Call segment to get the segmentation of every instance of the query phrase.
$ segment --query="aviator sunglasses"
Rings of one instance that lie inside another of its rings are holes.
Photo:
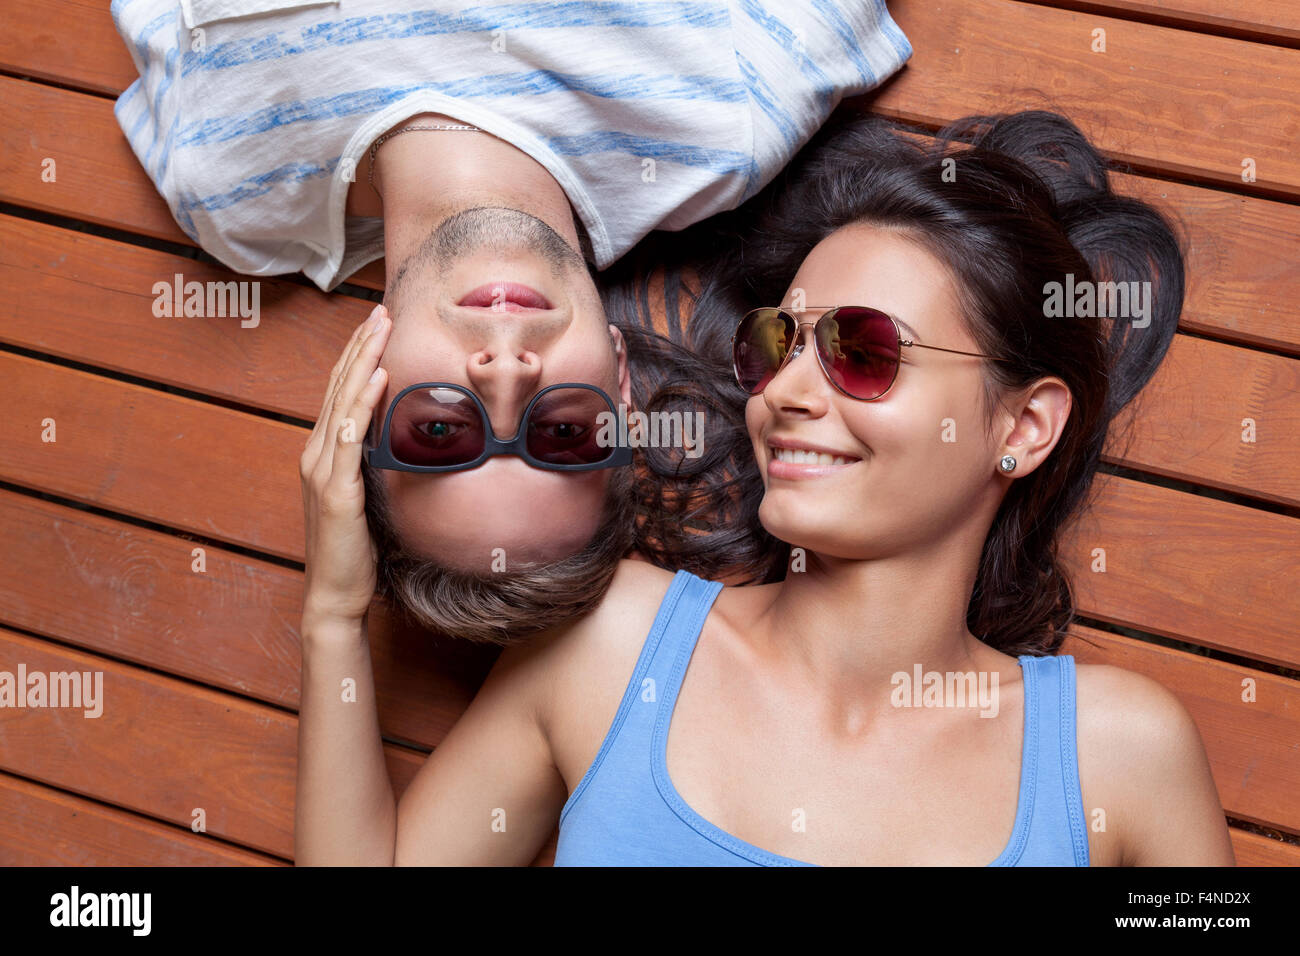
[[[896,321],[889,314],[870,307],[845,306],[837,307],[808,307],[802,311],[823,311],[817,322],[798,322],[792,311],[782,308],[758,308],[744,315],[732,337],[733,371],[739,386],[751,395],[759,395],[780,370],[803,351],[803,343],[794,344],[803,326],[811,327],[818,361],[829,382],[840,392],[856,400],[876,400],[888,392],[898,375],[902,347],[915,347],[996,360],[993,356],[918,343],[904,338]]]
[[[425,382],[406,387],[392,400],[377,436],[373,426],[366,440],[366,460],[372,467],[411,472],[440,473],[476,468],[495,455],[516,454],[534,468],[561,471],[585,471],[627,465],[632,461],[632,449],[600,442],[606,414],[615,415],[614,403],[605,392],[593,385],[563,382],[542,388],[526,406],[513,438],[502,440],[494,433],[486,410],[478,396],[462,385],[444,382]]]

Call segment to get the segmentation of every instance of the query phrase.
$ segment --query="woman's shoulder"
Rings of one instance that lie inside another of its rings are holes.
[[[1214,789],[1208,762],[1197,725],[1179,698],[1159,682],[1143,674],[1112,665],[1076,663],[1076,744],[1086,812],[1090,815],[1103,810],[1105,830],[1116,840],[1114,847],[1123,863],[1134,863],[1136,855],[1162,827],[1179,795]]]
[[[1085,664],[1075,662],[1077,718],[1081,736],[1085,728],[1095,736],[1099,733],[1111,740],[1125,739],[1149,754],[1152,748],[1164,746],[1197,733],[1195,723],[1178,697],[1157,681],[1143,674],[1108,664]]]
[[[557,714],[556,702],[589,698],[597,689],[617,686],[631,672],[657,615],[658,609],[676,575],[642,560],[621,560],[602,599],[592,611],[577,620],[546,630],[503,652],[502,657],[526,658],[537,674],[537,709],[544,726],[551,726]]]
[[[1146,784],[1158,782],[1155,774],[1175,777],[1184,761],[1202,746],[1195,722],[1179,698],[1157,681],[1143,674],[1112,665],[1076,663],[1076,709],[1077,739],[1082,761],[1085,746],[1095,765],[1104,765],[1107,775],[1119,775],[1118,779],[1130,780],[1140,776]]]
[[[620,610],[625,608],[628,602],[639,603],[651,600],[657,606],[676,576],[675,572],[664,569],[648,561],[639,559],[624,559],[619,562],[602,606],[608,603]]]

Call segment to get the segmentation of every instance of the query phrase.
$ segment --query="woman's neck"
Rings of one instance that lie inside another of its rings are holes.
[[[870,714],[888,708],[892,677],[900,672],[955,672],[1008,668],[1008,660],[973,636],[966,626],[967,608],[977,574],[984,530],[975,522],[934,544],[933,548],[869,560],[842,560],[809,553],[803,571],[796,562],[748,631],[746,640],[780,672],[815,690],[831,709],[844,713],[846,725],[870,721]]]
[[[576,249],[580,249],[572,209],[565,193],[546,168],[509,143],[483,132],[418,130],[393,136],[378,147],[373,174],[374,189],[365,179],[368,160],[363,161],[347,198],[348,215],[384,217],[387,282],[391,283],[395,269],[408,258],[440,223],[459,211],[478,206],[501,206],[525,212],[545,222]],[[442,125],[460,122],[441,114],[421,114],[400,122],[394,129],[415,125]]]

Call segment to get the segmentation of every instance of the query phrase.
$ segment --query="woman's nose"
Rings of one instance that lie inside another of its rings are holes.
[[[819,417],[827,412],[829,400],[826,389],[829,385],[821,371],[815,352],[805,336],[812,335],[811,326],[800,326],[798,339],[771,380],[764,389],[762,394],[765,402],[774,413],[795,414],[810,417]]]

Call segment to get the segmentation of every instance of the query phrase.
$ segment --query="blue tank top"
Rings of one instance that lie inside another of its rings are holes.
[[[724,831],[698,815],[681,799],[667,773],[666,746],[669,726],[679,689],[706,617],[722,585],[679,570],[666,593],[615,716],[596,758],[563,807],[554,866],[816,866],[761,849]],[[992,866],[1088,866],[1089,855],[1075,747],[1075,689],[1073,656],[1018,656],[1024,683],[1024,737],[1017,811],[1012,836]]]

